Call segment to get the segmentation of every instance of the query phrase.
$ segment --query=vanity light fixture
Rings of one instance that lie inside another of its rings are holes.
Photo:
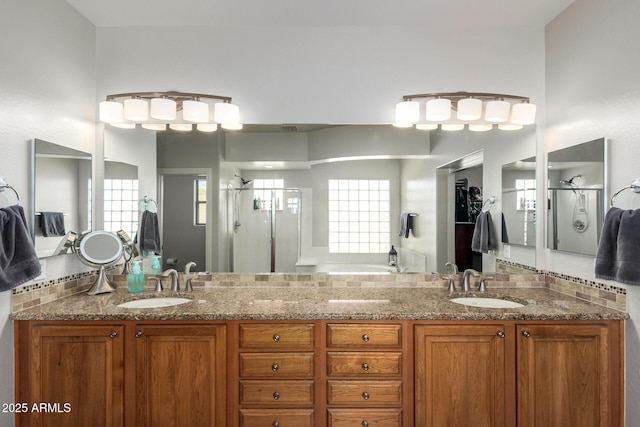
[[[524,126],[535,123],[536,105],[531,103],[528,97],[490,93],[452,92],[446,93],[429,93],[403,96],[403,101],[396,105],[394,126],[401,127],[415,127],[422,130],[433,130],[439,128],[451,131],[464,129],[466,124],[471,131],[487,131],[492,129],[496,123],[501,130],[519,130]],[[427,100],[423,105],[418,101],[423,99]]]
[[[218,129],[218,123],[225,129],[233,130],[242,128],[238,106],[231,103],[231,97],[195,93],[171,92],[137,92],[108,95],[105,101],[99,103],[99,120],[117,127],[130,129],[135,128],[138,123],[145,129],[156,130],[164,130],[168,127],[175,130],[184,131],[191,131],[195,123],[198,130],[205,132],[212,132]]]

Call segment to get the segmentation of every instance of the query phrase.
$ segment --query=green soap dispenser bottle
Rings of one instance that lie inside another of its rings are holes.
[[[140,267],[140,261],[133,261],[133,267],[132,271],[128,275],[128,291],[131,293],[136,293],[144,291],[144,281],[145,283],[144,274]]]
[[[151,274],[155,275],[159,275],[158,276],[162,274],[162,269],[160,263],[160,256],[155,256],[153,259],[151,267]]]

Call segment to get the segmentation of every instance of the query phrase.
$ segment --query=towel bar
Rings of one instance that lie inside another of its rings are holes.
[[[21,203],[20,202],[20,196],[17,190],[11,186],[2,178],[0,178],[0,192],[4,192],[6,190],[4,189],[9,189],[13,191],[17,199],[17,204]]]
[[[631,184],[620,189],[613,194],[610,200],[610,207],[613,207],[614,200],[618,195],[624,191],[629,189],[633,191],[635,193],[640,193],[640,179],[635,179]]]

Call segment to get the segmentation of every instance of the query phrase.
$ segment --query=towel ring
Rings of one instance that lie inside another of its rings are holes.
[[[0,178],[0,193],[5,191],[5,189],[9,189],[13,191],[17,199],[17,204],[21,203],[20,202],[20,196],[17,190],[8,184],[4,179]]]
[[[490,196],[484,203],[482,207],[481,211],[485,211],[485,206],[486,208],[488,204],[488,210],[490,210],[492,205],[495,203],[495,198],[494,196]]]
[[[158,206],[157,202],[153,199],[145,195],[143,199],[140,201],[143,201],[145,204],[145,210],[148,210],[148,205],[149,203],[153,203],[154,204],[156,208],[156,213],[158,210]]]
[[[610,200],[610,207],[614,207],[614,199],[621,193],[626,190],[631,190],[635,193],[640,193],[640,179],[636,179],[638,180],[634,180],[631,184],[620,189],[613,194]]]

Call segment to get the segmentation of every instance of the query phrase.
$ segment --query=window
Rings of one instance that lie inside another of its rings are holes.
[[[120,230],[125,231],[133,240],[138,228],[138,179],[104,179],[104,227],[106,231],[116,232]]]
[[[276,210],[282,211],[283,192],[284,184],[284,179],[256,179],[253,181],[254,195],[254,210],[271,210],[272,204],[272,189],[275,189],[275,196]]]
[[[521,211],[535,211],[536,205],[536,183],[535,179],[515,179],[516,195],[516,204],[517,202],[516,210]]]
[[[390,235],[390,182],[386,180],[364,180],[330,179],[328,185],[329,243],[329,253],[385,253],[389,251]]]
[[[195,179],[195,210],[194,208],[195,215],[195,225],[206,225],[206,214],[207,210],[206,193],[207,183],[206,179]]]

